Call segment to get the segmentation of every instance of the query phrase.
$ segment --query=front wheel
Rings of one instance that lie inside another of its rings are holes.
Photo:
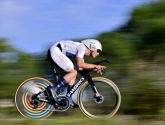
[[[15,104],[17,109],[20,113],[22,115],[27,118],[31,118],[40,119],[45,118],[49,116],[53,113],[54,109],[54,106],[49,103],[43,101],[39,101],[42,100],[49,100],[46,98],[50,96],[49,95],[47,91],[45,90],[48,86],[52,86],[52,83],[47,80],[43,78],[37,77],[32,77],[34,78],[30,78],[21,83],[17,90],[15,94]],[[33,95],[39,94],[37,93],[42,93],[38,95],[40,97],[37,97],[42,99],[38,100],[35,100],[33,102]],[[36,106],[37,104],[37,108]]]
[[[100,98],[97,100],[94,95],[94,93],[91,86],[87,81],[81,86],[79,91],[78,94],[78,102],[80,109],[84,115],[85,114],[87,117],[92,118],[109,118],[113,116],[118,110],[120,106],[121,101],[121,97],[120,92],[117,86],[110,80],[106,78],[102,77],[96,77],[92,79],[94,82],[95,86],[98,91],[100,95]]]

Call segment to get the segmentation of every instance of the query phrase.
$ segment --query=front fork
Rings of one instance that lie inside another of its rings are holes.
[[[91,75],[87,76],[88,81],[91,86],[92,90],[93,88],[94,96],[96,97],[100,96],[99,92],[98,92],[97,88],[96,88],[91,76],[89,76]]]
[[[91,86],[93,90],[94,94],[94,100],[97,104],[101,104],[104,100],[104,97],[101,95],[99,93],[90,75],[87,77],[89,83]]]

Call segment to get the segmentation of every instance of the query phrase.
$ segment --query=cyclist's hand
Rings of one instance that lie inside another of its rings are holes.
[[[101,75],[102,75],[102,71],[106,68],[105,66],[97,65],[96,64],[95,70],[96,68],[95,72],[96,70],[98,74],[99,73]]]

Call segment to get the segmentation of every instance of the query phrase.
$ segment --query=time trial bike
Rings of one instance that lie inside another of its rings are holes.
[[[74,85],[71,90],[66,93],[67,94],[62,94],[61,89],[59,90],[57,98],[58,102],[56,102],[52,101],[52,97],[51,97],[47,88],[50,86],[53,86],[53,83],[48,80],[48,79],[40,77],[33,77],[26,80],[21,83],[17,89],[15,95],[15,104],[17,109],[20,113],[23,116],[27,118],[41,119],[49,117],[54,111],[65,111],[69,109],[70,105],[70,99],[72,95],[76,93],[77,101],[76,103],[81,111],[84,115],[90,118],[109,118],[113,116],[118,110],[120,106],[121,101],[121,97],[120,92],[116,84],[109,79],[104,77],[96,77],[92,78],[90,74],[90,72],[94,70],[92,69],[84,69],[86,70],[81,70],[77,71],[80,75],[81,76],[77,82]],[[57,83],[60,74],[64,74],[67,72],[56,72],[55,66],[56,64],[49,58],[45,59],[50,62],[51,68],[53,72],[55,83]],[[104,62],[109,62],[108,58],[92,63],[98,65]],[[105,73],[105,69],[101,72]],[[99,96],[95,96],[97,92]]]

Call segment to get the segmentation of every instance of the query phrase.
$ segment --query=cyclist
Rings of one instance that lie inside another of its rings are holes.
[[[50,93],[54,100],[55,102],[56,100],[57,94],[56,94],[60,87],[64,86],[64,85],[68,84],[68,91],[70,91],[75,82],[77,76],[77,72],[74,68],[74,66],[70,58],[72,58],[76,59],[79,70],[85,69],[89,69],[94,68],[92,69],[97,69],[97,73],[103,74],[102,73],[102,69],[103,69],[107,68],[104,66],[91,64],[84,62],[84,56],[90,56],[94,58],[98,56],[102,50],[102,46],[100,42],[98,40],[94,39],[86,39],[79,42],[77,42],[69,40],[62,40],[58,42],[57,42],[53,45],[49,49],[52,60],[62,69],[67,72],[69,72],[54,86],[49,87],[49,89]],[[71,98],[70,101],[71,99],[71,104],[69,104],[73,107],[76,107],[76,103],[75,105]]]

